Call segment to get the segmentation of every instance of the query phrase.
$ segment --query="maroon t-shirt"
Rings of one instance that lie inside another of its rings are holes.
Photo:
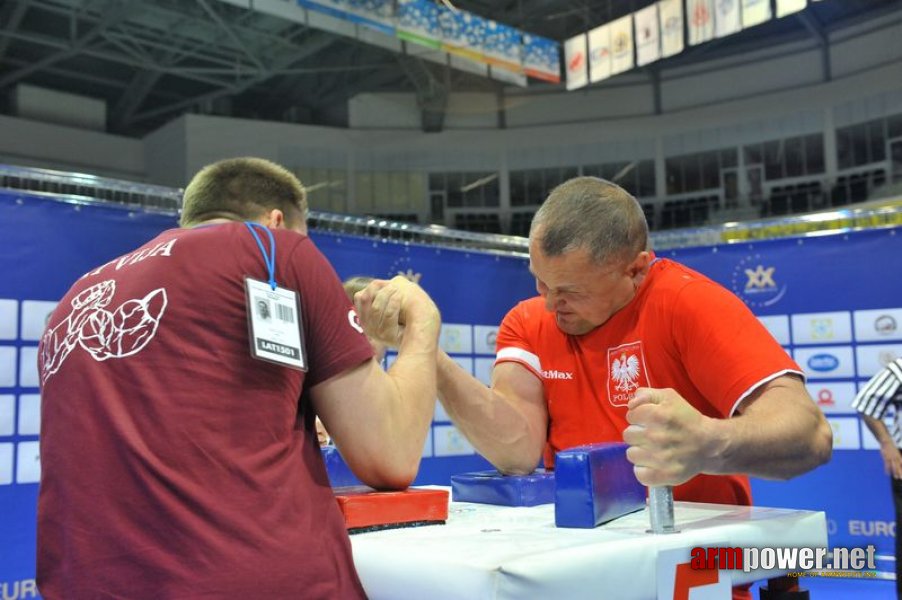
[[[364,596],[352,562],[350,544],[330,486],[315,435],[311,405],[302,392],[369,359],[373,354],[333,269],[308,238],[288,230],[275,230],[277,283],[298,292],[309,371],[305,373],[250,357],[244,276],[267,281],[262,252],[243,223],[168,230],[144,246],[83,276],[59,303],[41,343],[39,365],[42,387],[41,482],[38,511],[38,586],[45,599],[355,598]]]

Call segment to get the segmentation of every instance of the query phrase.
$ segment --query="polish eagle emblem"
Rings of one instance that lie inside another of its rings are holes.
[[[616,384],[615,389],[625,392],[629,392],[638,387],[638,381],[640,370],[639,360],[636,355],[632,354],[628,356],[623,352],[619,358],[615,358],[611,365],[611,378]]]

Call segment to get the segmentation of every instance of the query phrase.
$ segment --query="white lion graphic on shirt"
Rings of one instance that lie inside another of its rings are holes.
[[[638,387],[638,381],[640,369],[639,361],[636,355],[629,355],[621,354],[620,358],[615,358],[612,363],[611,368],[611,377],[616,383],[615,389],[626,392],[628,392]]]
[[[78,346],[85,350],[97,361],[104,361],[111,358],[123,358],[140,352],[154,336],[167,306],[167,294],[164,288],[156,289],[140,299],[129,299],[111,311],[106,309],[115,294],[116,280],[107,280],[87,288],[71,300],[72,311],[55,327],[46,331],[42,339],[41,370],[41,380],[44,384],[61,366],[70,353]]]

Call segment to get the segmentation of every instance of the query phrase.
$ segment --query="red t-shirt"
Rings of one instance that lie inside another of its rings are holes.
[[[365,337],[355,327],[353,309],[330,265],[307,237],[288,230],[275,230],[277,283],[298,292],[309,369],[306,373],[250,358],[244,275],[267,281],[263,258],[250,232],[241,222],[167,231],[146,245],[83,276],[64,297],[53,314],[41,344],[39,366],[42,382],[41,482],[38,511],[38,586],[44,598],[179,598],[359,598],[365,596],[353,566],[349,540],[324,468],[313,425],[312,408],[303,391],[369,359],[373,354]]]
[[[528,368],[542,380],[550,422],[544,458],[546,465],[553,465],[555,451],[602,441],[622,441],[622,432],[627,426],[627,404],[638,387],[673,388],[704,415],[720,418],[730,417],[740,401],[762,384],[785,373],[802,373],[799,368],[736,296],[704,276],[673,261],[657,259],[633,300],[601,326],[582,336],[565,335],[557,326],[553,312],[547,311],[540,296],[520,303],[507,314],[498,333],[496,362],[516,361]],[[751,495],[747,477],[700,475],[674,489],[675,499],[732,504],[751,504]]]

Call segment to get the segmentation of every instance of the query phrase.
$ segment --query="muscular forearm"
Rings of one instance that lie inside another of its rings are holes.
[[[440,323],[437,312],[433,315],[426,312],[424,318],[416,319],[407,327],[398,350],[398,356],[387,373],[388,389],[381,407],[381,417],[377,421],[381,426],[383,460],[391,466],[390,472],[397,474],[376,486],[396,488],[405,487],[415,478],[425,441],[433,415],[437,388],[435,358]]]
[[[800,381],[787,378],[787,381],[771,383],[739,416],[729,419],[708,421],[713,443],[709,448],[708,460],[704,472],[721,474],[732,473],[743,473],[767,479],[788,479],[806,472],[828,461],[832,451],[832,430],[823,415],[810,399]]]
[[[543,408],[522,404],[518,407],[497,390],[486,386],[466,372],[443,352],[438,351],[438,392],[441,403],[455,424],[482,455],[501,471],[510,474],[524,474],[532,472],[538,463],[545,441],[547,418]],[[533,382],[524,382],[528,387]]]

